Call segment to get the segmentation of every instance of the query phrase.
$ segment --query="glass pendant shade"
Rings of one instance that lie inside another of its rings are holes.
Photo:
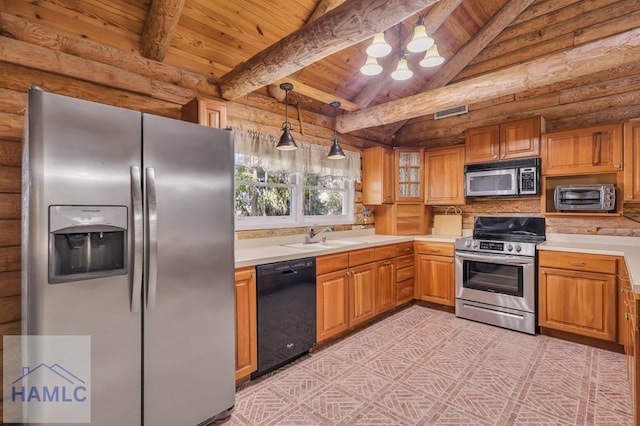
[[[387,55],[391,52],[392,48],[385,40],[383,31],[375,34],[372,44],[366,49],[366,53],[370,56],[374,58],[378,58],[383,57]]]
[[[377,61],[377,59],[369,55],[365,64],[360,68],[360,72],[365,75],[371,76],[380,74],[383,68]]]
[[[333,120],[334,134],[333,143],[330,149],[328,156],[329,159],[340,159],[345,158],[345,154],[339,144],[337,135],[336,120],[336,112],[338,107],[340,107],[341,103],[337,101],[334,101],[329,104],[333,109]]]
[[[429,48],[426,53],[424,58],[418,64],[423,67],[434,67],[439,65],[443,63],[445,59],[439,54],[438,49],[436,44]]]
[[[397,67],[391,74],[392,79],[397,80],[406,80],[412,77],[413,73],[408,67],[406,58],[401,57],[398,63]]]
[[[435,41],[427,35],[426,28],[424,24],[419,24],[414,27],[414,33],[411,41],[407,45],[407,50],[414,53],[419,52],[425,51],[434,45]]]
[[[285,121],[283,124],[283,133],[276,147],[276,149],[284,151],[296,150],[298,148],[291,134],[290,129],[291,127],[288,121],[288,95],[289,91],[293,89],[293,85],[289,83],[283,83],[280,85],[280,89],[285,90]]]

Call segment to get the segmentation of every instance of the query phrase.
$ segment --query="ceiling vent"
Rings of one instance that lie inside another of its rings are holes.
[[[464,114],[468,112],[468,106],[466,105],[461,105],[463,106],[458,106],[443,110],[435,112],[434,115],[434,119],[440,119],[458,115]]]

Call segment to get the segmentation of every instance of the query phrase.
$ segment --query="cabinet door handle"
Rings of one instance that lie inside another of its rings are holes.
[[[585,262],[568,261],[569,264],[573,266],[585,266]]]
[[[599,165],[601,162],[601,158],[602,132],[595,132],[592,137],[592,165]]]
[[[613,166],[617,169],[620,169],[621,168],[621,164],[616,164]]]
[[[629,313],[627,311],[625,314],[625,318],[627,321],[631,320],[631,317]]]

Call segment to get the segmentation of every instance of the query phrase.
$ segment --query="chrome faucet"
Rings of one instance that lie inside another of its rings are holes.
[[[308,236],[307,234],[305,243],[315,243],[319,241],[314,241],[314,238],[321,234],[325,232],[329,232],[333,231],[333,227],[329,226],[323,228],[316,232],[314,227],[312,226],[309,231]]]

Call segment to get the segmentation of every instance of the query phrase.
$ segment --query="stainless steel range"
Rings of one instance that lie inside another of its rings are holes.
[[[474,221],[473,237],[457,239],[455,243],[455,256],[456,316],[532,334],[536,333],[536,245],[545,240],[545,218],[519,217],[476,217]]]

